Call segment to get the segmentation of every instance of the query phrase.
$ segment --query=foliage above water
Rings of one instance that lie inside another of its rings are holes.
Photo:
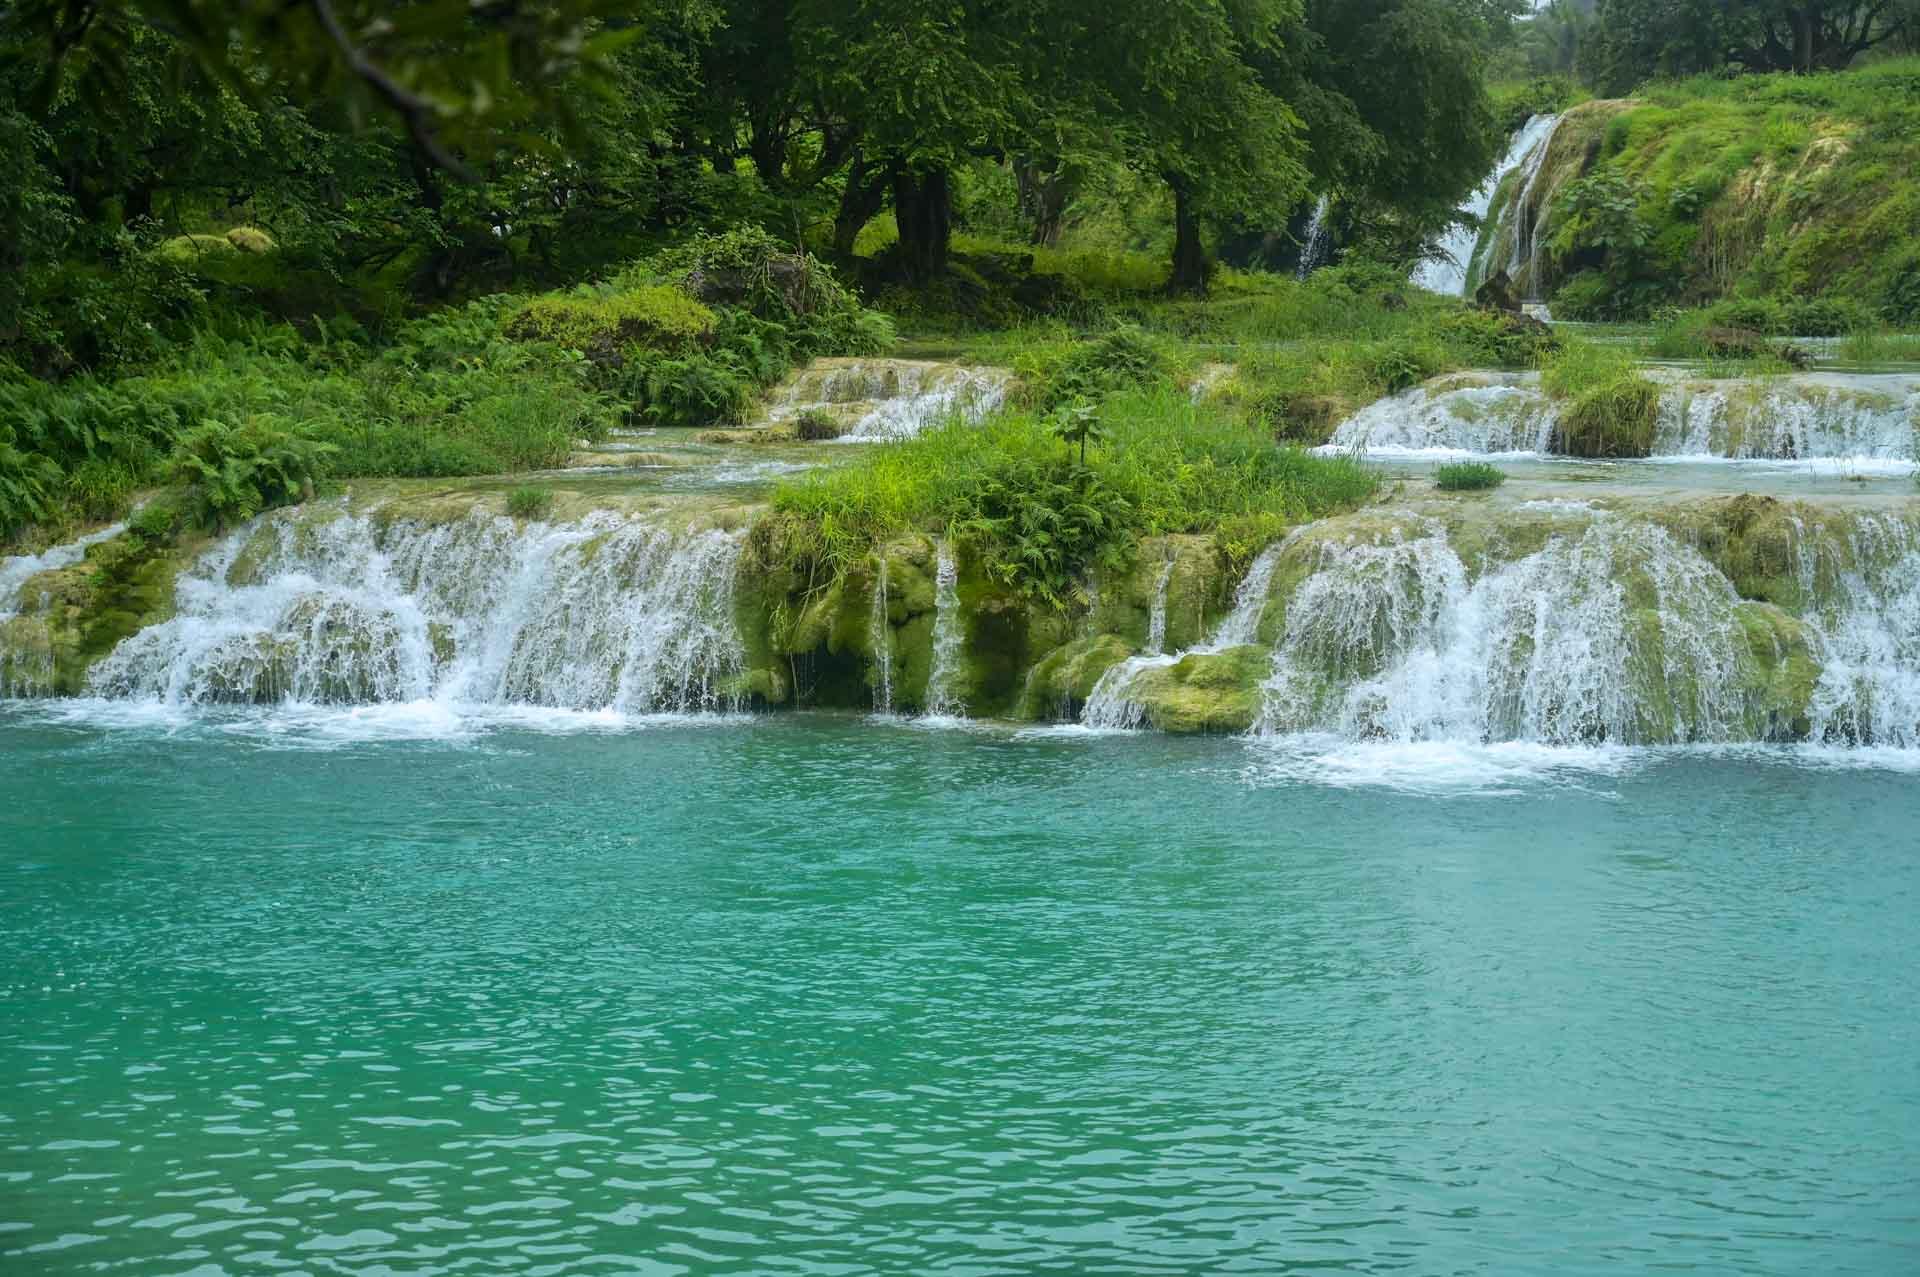
[[[852,463],[789,480],[775,491],[775,516],[762,533],[772,553],[842,571],[861,561],[872,545],[906,530],[950,532],[977,540],[997,575],[1038,598],[1063,605],[1088,567],[1108,555],[1125,554],[1138,536],[1175,532],[1210,532],[1239,545],[1266,542],[1297,521],[1357,504],[1372,492],[1377,480],[1351,459],[1315,456],[1263,439],[1223,412],[1171,388],[1119,391],[1103,401],[1099,421],[1108,436],[1080,462],[1046,417],[1030,411],[1010,412],[976,427],[956,422],[933,427],[915,439],[864,450]]]

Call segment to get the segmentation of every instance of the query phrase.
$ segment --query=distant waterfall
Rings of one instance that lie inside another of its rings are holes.
[[[897,359],[838,359],[818,361],[798,373],[778,393],[770,414],[775,421],[790,419],[808,411],[824,412],[845,422],[841,443],[879,442],[914,437],[930,423],[952,416],[976,422],[1001,406],[1013,378],[1008,369]]]
[[[1319,197],[1309,223],[1296,270],[1296,278],[1303,281],[1314,271],[1327,264],[1331,256],[1332,236],[1329,218],[1330,210],[1330,197],[1324,194]]]
[[[742,538],[733,532],[674,530],[643,520],[602,513],[573,524],[529,525],[478,513],[443,524],[312,512],[271,517],[225,539],[179,580],[176,617],[126,639],[92,671],[95,694],[180,704],[245,703],[357,704],[430,700],[452,705],[518,705],[631,712],[714,710],[737,703],[727,684],[745,658],[733,617],[734,579]]]
[[[1700,379],[1650,369],[1648,375],[1662,383],[1652,455],[1675,458],[1906,464],[1920,459],[1920,377],[1904,374],[1849,374],[1818,372],[1759,378]],[[1484,454],[1548,452],[1561,407],[1542,391],[1537,374],[1471,373],[1444,377],[1370,404],[1334,429],[1331,449],[1379,453],[1460,452]]]
[[[1422,262],[1411,277],[1415,285],[1448,296],[1468,296],[1475,282],[1469,277],[1479,244],[1495,230],[1491,225],[1484,225],[1496,195],[1508,175],[1525,163],[1537,171],[1559,119],[1559,115],[1536,115],[1514,135],[1504,155],[1483,184],[1460,207],[1461,218],[1446,232],[1437,245],[1440,255]]]
[[[955,684],[959,674],[964,638],[961,624],[957,565],[949,545],[943,542],[937,546],[935,584],[936,613],[933,632],[931,664],[926,699],[926,715],[938,718],[955,718],[965,716],[965,705],[960,701]]]

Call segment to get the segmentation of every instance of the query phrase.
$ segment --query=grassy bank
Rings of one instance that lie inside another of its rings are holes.
[[[1568,119],[1593,121],[1592,133],[1555,147],[1539,189],[1553,190],[1554,207],[1548,232],[1552,304],[1563,319],[1645,316],[1667,305],[1701,305],[1732,297],[1776,308],[1761,315],[1769,324],[1810,336],[1879,322],[1920,325],[1920,109],[1920,59],[1905,57],[1838,74],[1707,77],[1648,86],[1629,103],[1589,103]]]

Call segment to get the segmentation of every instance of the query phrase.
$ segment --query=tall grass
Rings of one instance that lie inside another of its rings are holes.
[[[1122,523],[1112,530],[1115,538],[1174,532],[1209,532],[1231,525],[1239,536],[1273,536],[1292,523],[1358,504],[1374,492],[1377,477],[1349,458],[1319,456],[1276,444],[1171,386],[1115,393],[1100,408],[1107,441],[1088,452],[1087,470],[1126,504]],[[932,427],[914,439],[869,449],[849,464],[789,480],[775,490],[773,501],[789,551],[841,569],[857,561],[879,540],[909,530],[945,532],[966,521],[977,510],[984,485],[1009,475],[1046,473],[1069,455],[1042,415],[1015,410],[973,427],[956,421]]]

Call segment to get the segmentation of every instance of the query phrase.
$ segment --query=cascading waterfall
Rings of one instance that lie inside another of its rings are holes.
[[[1550,207],[1541,207],[1537,222],[1529,213],[1535,206],[1535,193],[1551,143],[1552,132],[1550,128],[1541,144],[1529,154],[1523,165],[1516,196],[1506,212],[1512,247],[1507,267],[1507,275],[1531,294],[1538,292],[1538,260],[1541,245],[1545,242]]]
[[[1171,665],[1176,658],[1165,654],[1166,617],[1168,594],[1175,561],[1168,557],[1158,576],[1150,612],[1146,652],[1120,661],[1106,671],[1092,689],[1081,716],[1082,724],[1094,728],[1132,730],[1144,723],[1144,708],[1130,697],[1135,680],[1143,670]]]
[[[1755,739],[1752,663],[1732,586],[1709,562],[1655,525],[1596,514],[1588,523],[1556,532],[1540,550],[1472,578],[1438,526],[1402,527],[1382,541],[1319,542],[1312,570],[1290,599],[1258,730],[1268,735],[1327,731],[1352,740],[1481,742],[1522,741],[1556,744],[1708,742]]]
[[[1012,380],[1007,369],[904,360],[876,359],[872,360],[823,360],[797,374],[780,393],[771,410],[772,420],[787,420],[808,411],[823,411],[848,423],[840,442],[876,442],[914,437],[930,423],[951,416],[977,422],[1001,406]]]
[[[1825,743],[1890,745],[1905,748],[1920,746],[1920,528],[1890,513],[1873,513],[1852,517],[1838,534],[1815,535],[1796,518],[1796,579],[1802,597],[1813,602],[1805,615],[1823,668],[1810,705],[1811,738]]]
[[[1332,237],[1329,221],[1330,207],[1330,197],[1324,194],[1319,197],[1309,223],[1296,270],[1296,278],[1303,281],[1314,271],[1327,263],[1330,256]]]
[[[1849,374],[1818,372],[1746,379],[1695,379],[1652,368],[1647,374],[1662,383],[1652,456],[1676,458],[1911,464],[1920,454],[1920,377],[1898,374]],[[1537,374],[1482,372],[1447,376],[1368,405],[1334,429],[1329,449],[1387,454],[1432,452],[1543,453],[1550,447],[1560,407],[1542,391]]]
[[[959,699],[955,683],[958,676],[963,645],[956,561],[949,546],[942,541],[936,548],[936,608],[932,642],[932,654],[926,701],[926,716],[934,718],[958,718],[965,716],[965,706]]]
[[[869,639],[875,661],[874,710],[879,715],[890,715],[892,711],[893,693],[892,681],[893,639],[889,613],[887,560],[883,556],[878,559],[877,583],[872,598],[869,622]]]
[[[432,701],[451,706],[511,705],[628,712],[688,712],[729,708],[737,699],[726,685],[745,659],[733,617],[734,578],[742,537],[722,531],[679,532],[639,519],[600,513],[573,524],[527,526],[478,512],[450,522],[387,521],[338,511],[333,517],[272,516],[220,543],[177,583],[177,616],[126,639],[91,672],[91,688],[98,695],[187,705],[217,703],[357,704]]]
[[[1453,452],[1483,453],[1546,452],[1557,420],[1556,404],[1539,389],[1537,376],[1524,374],[1475,374],[1442,379],[1369,404],[1335,429],[1328,447],[1335,450],[1391,453]]]
[[[1493,228],[1483,225],[1496,194],[1510,172],[1524,163],[1539,164],[1559,117],[1555,115],[1534,115],[1513,137],[1507,150],[1487,179],[1460,208],[1461,217],[1438,243],[1439,257],[1422,262],[1411,278],[1419,286],[1447,296],[1466,296],[1471,290],[1470,273],[1478,245]]]
[[[74,565],[82,561],[87,550],[116,536],[125,531],[125,523],[116,523],[68,543],[54,546],[36,555],[10,556],[0,559],[0,622],[20,614],[23,609],[34,605],[35,601],[21,598],[22,589],[31,578],[42,573]]]

